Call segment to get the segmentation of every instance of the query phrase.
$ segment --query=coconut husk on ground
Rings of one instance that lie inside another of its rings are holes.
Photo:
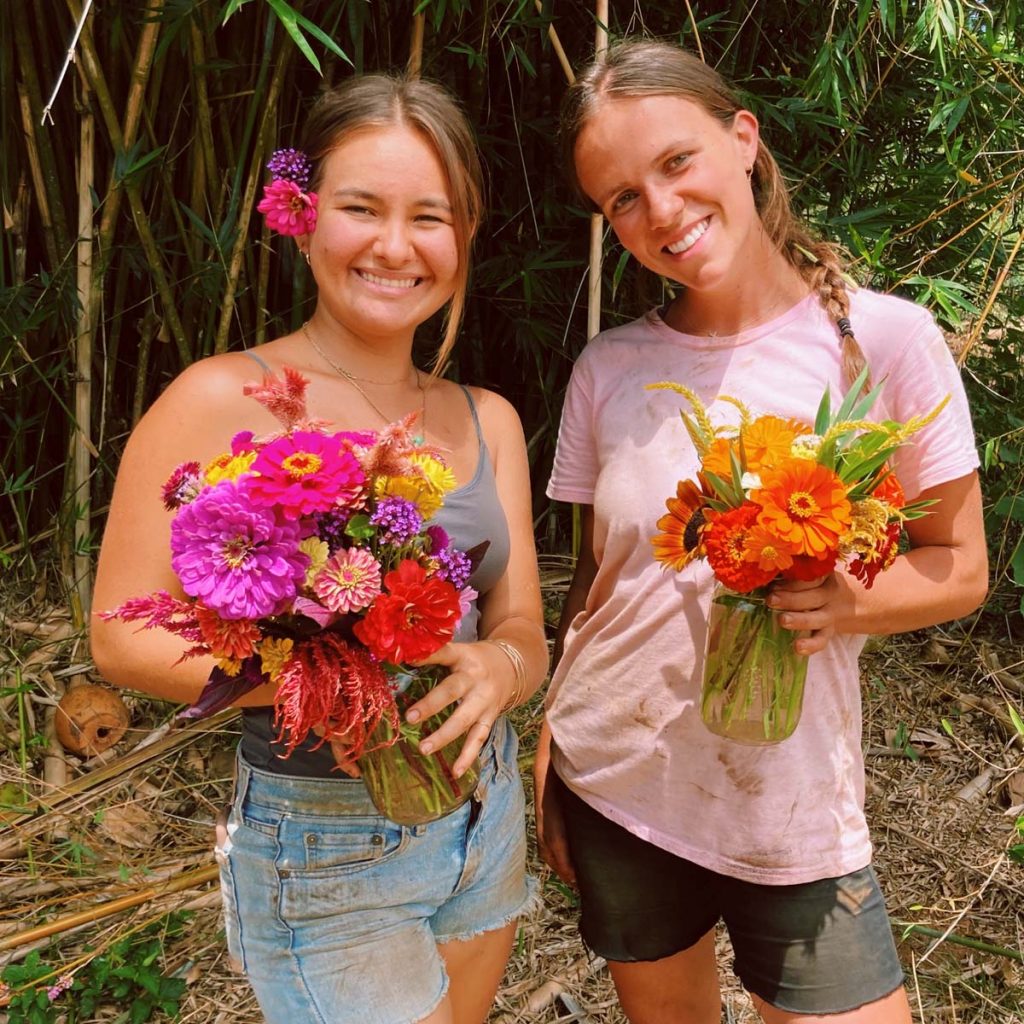
[[[183,933],[164,942],[163,967],[188,981],[179,1019],[194,1024],[258,1024],[260,1015],[245,979],[231,968],[224,944],[212,855],[214,818],[229,796],[237,723],[227,716],[188,730],[169,728],[170,707],[140,696],[125,697],[132,723],[116,747],[95,757],[76,757],[53,747],[53,709],[69,682],[97,682],[80,632],[37,594],[21,595],[0,613],[0,731],[5,743],[0,755],[0,966],[38,949],[57,974],[74,969],[128,931],[173,909],[189,908],[193,914]],[[1024,749],[1007,705],[1024,708],[1024,644],[1006,640],[1004,622],[982,618],[871,644],[863,662],[867,805],[876,848],[875,862],[895,925],[916,1021],[1007,1024],[1024,1020],[1024,928],[1024,869],[1007,851],[1024,840],[1014,825],[1024,810]],[[503,1023],[572,1021],[611,1024],[624,1021],[605,964],[588,957],[577,936],[575,897],[538,861],[531,840],[531,869],[542,882],[543,905],[520,925],[516,946],[490,1021]],[[724,1021],[751,1024],[759,1018],[731,974],[728,938],[719,941]],[[522,741],[520,764],[527,786],[540,720],[539,699],[515,713]],[[545,574],[552,618],[566,580],[566,564],[551,559]],[[115,1021],[125,1007],[107,1006],[94,1019]]]

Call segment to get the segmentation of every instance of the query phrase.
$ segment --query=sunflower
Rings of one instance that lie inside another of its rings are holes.
[[[667,499],[666,504],[668,512],[657,521],[657,526],[662,532],[651,539],[655,559],[665,567],[679,571],[693,560],[704,555],[702,537],[705,527],[705,498],[692,481],[678,481],[676,497]]]
[[[761,509],[750,501],[740,506],[723,513],[715,513],[704,535],[704,543],[708,561],[716,577],[727,587],[737,593],[747,593],[770,582],[776,576],[776,568],[764,569],[755,562],[746,560],[745,554],[748,538],[758,519]]]
[[[790,545],[794,553],[822,558],[837,548],[840,535],[846,532],[851,520],[851,504],[847,496],[847,488],[835,472],[820,464],[800,459],[788,459],[762,473],[762,487],[752,493],[751,498],[762,506],[760,522]]]
[[[807,425],[795,420],[785,419],[770,415],[759,417],[742,431],[742,440],[746,461],[746,469],[751,472],[758,472],[765,468],[773,466],[790,456],[792,442],[799,436],[809,434],[810,430]]]

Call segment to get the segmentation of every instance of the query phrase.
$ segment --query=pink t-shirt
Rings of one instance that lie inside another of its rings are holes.
[[[870,862],[871,847],[863,810],[864,781],[858,663],[864,636],[836,635],[825,651],[810,658],[802,718],[793,736],[778,745],[755,747],[723,739],[702,726],[698,703],[712,576],[703,560],[678,573],[664,570],[653,559],[650,539],[678,480],[694,477],[699,461],[678,415],[686,400],[671,392],[645,390],[643,385],[667,379],[685,384],[702,397],[715,423],[736,423],[736,408],[713,400],[721,393],[741,399],[753,411],[812,421],[826,384],[832,389],[833,409],[844,392],[837,331],[813,295],[781,316],[734,337],[694,337],[672,330],[656,312],[594,338],[576,363],[566,398],[548,495],[553,499],[594,505],[594,549],[599,568],[584,609],[573,622],[549,691],[548,716],[555,746],[552,759],[560,776],[584,801],[641,838],[719,873],[765,884],[794,884],[848,873]],[[909,499],[932,486],[965,476],[978,466],[970,417],[960,378],[943,337],[928,312],[905,300],[861,290],[851,294],[851,320],[876,382],[887,382],[871,418],[903,421],[931,410],[948,393],[952,402],[893,461]]]

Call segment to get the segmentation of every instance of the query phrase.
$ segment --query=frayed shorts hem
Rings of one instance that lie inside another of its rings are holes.
[[[471,930],[449,934],[439,934],[435,933],[434,938],[438,945],[458,941],[468,941],[488,933],[500,930],[521,918],[533,914],[540,908],[542,901],[537,880],[532,876],[527,876],[525,880],[527,888],[527,893],[516,909],[509,913],[504,915],[493,922]]]

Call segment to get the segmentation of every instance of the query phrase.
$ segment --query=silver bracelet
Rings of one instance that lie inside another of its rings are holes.
[[[514,671],[514,688],[511,696],[502,707],[501,712],[505,713],[521,703],[526,690],[526,664],[522,654],[517,647],[507,640],[495,638],[485,638],[483,642],[488,643],[496,647],[504,653],[511,663]]]

